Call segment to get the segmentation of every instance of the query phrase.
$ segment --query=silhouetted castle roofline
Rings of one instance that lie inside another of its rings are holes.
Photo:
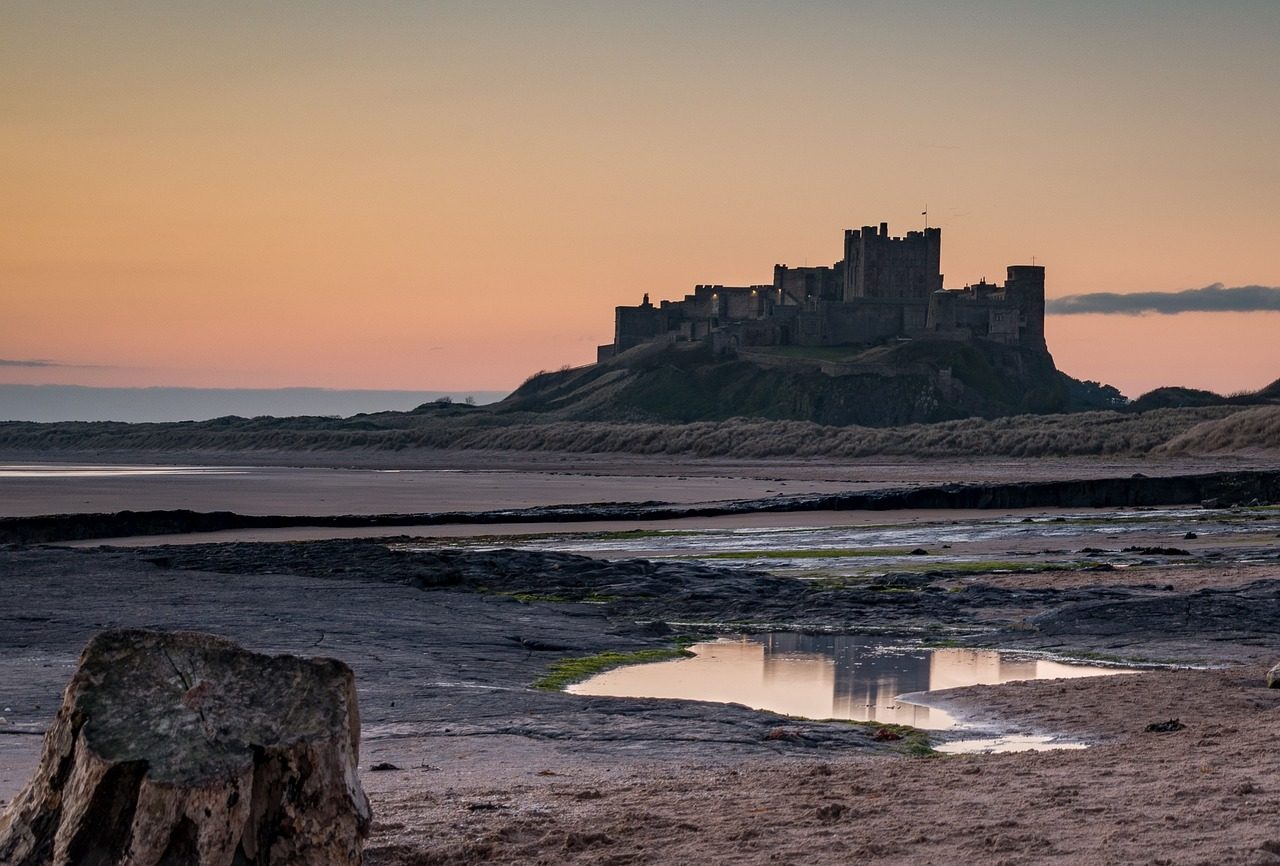
[[[731,352],[739,348],[775,345],[846,345],[925,336],[956,340],[984,339],[1044,353],[1044,267],[1036,265],[1011,265],[1003,286],[983,281],[957,290],[946,290],[940,268],[941,228],[931,227],[891,237],[887,222],[844,231],[844,258],[830,265],[794,267],[775,263],[772,283],[743,286],[700,284],[680,301],[663,301],[655,308],[646,297],[640,305],[616,307],[614,343],[599,348],[600,361],[645,343],[709,343],[716,351]]]

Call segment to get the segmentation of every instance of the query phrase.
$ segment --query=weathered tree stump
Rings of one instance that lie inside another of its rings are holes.
[[[45,741],[38,771],[0,819],[0,862],[8,866],[344,866],[362,863],[362,843],[370,823],[370,809],[357,775],[359,724],[353,673],[339,660],[253,654],[224,639],[202,634],[120,630],[101,633],[88,644]]]

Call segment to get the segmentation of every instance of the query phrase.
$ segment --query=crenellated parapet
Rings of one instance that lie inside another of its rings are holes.
[[[614,343],[599,347],[601,362],[641,345],[656,343],[707,343],[719,352],[778,345],[836,346],[875,343],[897,338],[981,339],[1047,353],[1044,337],[1044,268],[1036,265],[1011,265],[1003,286],[984,281],[956,290],[944,289],[940,266],[941,230],[930,227],[895,238],[883,224],[844,231],[844,258],[830,266],[800,267],[775,264],[772,284],[745,286],[700,284],[680,301],[663,301],[655,308],[646,294],[641,305],[616,307]]]

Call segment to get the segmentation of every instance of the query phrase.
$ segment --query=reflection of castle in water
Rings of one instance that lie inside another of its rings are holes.
[[[799,657],[811,656],[815,662],[830,664],[834,668],[832,717],[886,722],[936,728],[951,725],[950,716],[936,709],[896,701],[898,695],[985,683],[998,683],[1037,677],[1037,663],[1034,659],[1008,657],[996,652],[955,649],[883,649],[883,639],[853,635],[812,635],[777,633],[756,638],[764,645],[764,681],[792,676]]]
[[[740,703],[751,707],[815,719],[838,718],[905,724],[936,730],[954,726],[956,720],[941,710],[897,701],[898,695],[979,684],[992,684],[1025,679],[1091,676],[1122,671],[977,650],[886,645],[883,638],[852,635],[808,635],[777,633],[698,644],[693,658],[615,668],[568,688],[577,694],[670,698]]]

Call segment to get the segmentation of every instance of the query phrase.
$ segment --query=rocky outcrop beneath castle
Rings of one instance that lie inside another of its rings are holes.
[[[891,426],[977,416],[986,417],[1103,408],[1103,396],[1091,401],[1086,386],[1057,371],[1048,353],[982,340],[929,339],[896,342],[874,347],[774,347],[718,355],[704,345],[642,346],[603,364],[534,376],[498,407],[499,411],[527,411],[567,420],[690,422],[744,417],[806,421],[834,425]]]

